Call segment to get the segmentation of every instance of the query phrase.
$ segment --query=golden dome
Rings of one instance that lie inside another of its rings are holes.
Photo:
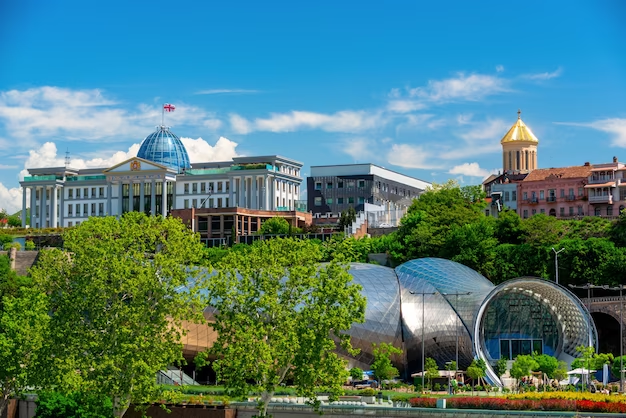
[[[501,144],[512,142],[532,142],[537,143],[539,142],[536,136],[532,132],[524,123],[521,119],[521,112],[522,111],[518,110],[518,118],[516,122],[505,135],[501,140]]]

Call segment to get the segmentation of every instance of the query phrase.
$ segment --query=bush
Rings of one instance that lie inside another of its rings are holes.
[[[371,388],[367,388],[360,391],[359,394],[362,396],[372,396],[376,395],[376,391],[375,390]]]
[[[79,392],[71,393],[67,395],[56,392],[42,392],[38,394],[37,407],[35,418],[56,418],[60,417],[69,418],[109,418],[113,417],[113,405],[111,399],[105,396],[91,394]]]
[[[4,251],[8,251],[12,248],[16,248],[18,251],[21,250],[21,244],[18,242],[11,242],[9,243],[5,243],[3,247]]]
[[[434,385],[434,391],[438,391],[437,392],[441,391],[441,384],[437,383],[435,384]]]
[[[3,247],[7,244],[11,243],[13,241],[13,237],[9,235],[4,234],[0,234],[0,246]]]
[[[483,390],[483,386],[479,385],[476,385],[474,388],[474,390],[478,391],[482,391]]]
[[[36,249],[35,243],[31,240],[27,240],[26,242],[25,240],[25,250],[28,251],[32,251]]]
[[[436,406],[436,399],[434,398],[429,398],[415,397],[417,398],[413,398],[409,399],[409,402],[412,407],[427,408],[435,408]]]

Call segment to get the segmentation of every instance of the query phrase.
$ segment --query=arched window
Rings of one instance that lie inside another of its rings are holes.
[[[516,151],[516,170],[520,170],[521,169],[520,158],[520,151]]]
[[[509,151],[509,157],[508,170],[512,170],[513,169],[512,158],[512,153],[513,152]]]
[[[556,217],[556,211],[553,207],[551,210],[550,208],[549,215],[549,216],[553,216]]]

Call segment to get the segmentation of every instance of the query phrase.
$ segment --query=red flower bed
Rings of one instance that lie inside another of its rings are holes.
[[[495,410],[523,410],[546,411],[569,411],[592,412],[615,413],[626,413],[626,403],[616,402],[603,402],[584,400],[551,399],[535,400],[521,399],[523,400],[514,400],[497,397],[455,397],[447,399],[447,407],[453,409],[472,409]],[[436,398],[416,398],[409,399],[409,401],[412,407],[431,408],[436,408]]]

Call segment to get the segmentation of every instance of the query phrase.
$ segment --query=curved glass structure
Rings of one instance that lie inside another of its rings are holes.
[[[180,139],[165,126],[159,126],[157,130],[146,137],[141,146],[138,152],[137,157],[161,164],[173,169],[178,173],[191,167],[188,154]]]

